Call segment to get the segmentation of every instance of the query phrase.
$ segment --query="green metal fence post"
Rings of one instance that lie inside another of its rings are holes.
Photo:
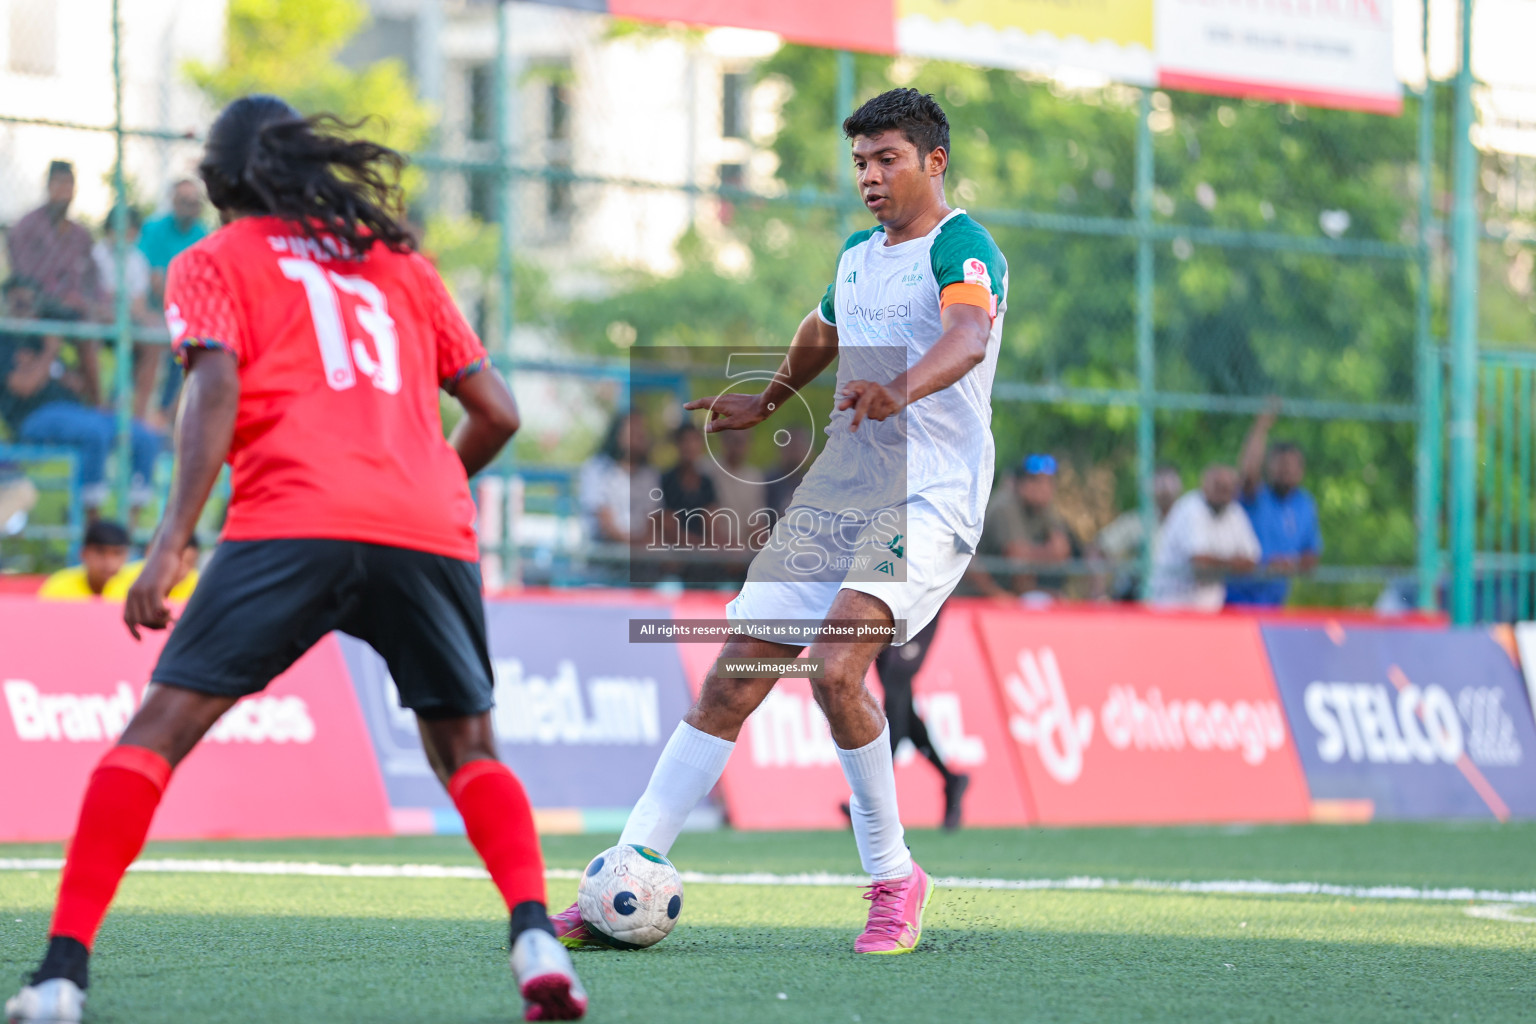
[[[127,525],[132,526],[129,506],[131,483],[131,422],[133,395],[132,380],[133,346],[129,299],[127,292],[128,227],[127,204],[128,200],[124,170],[125,148],[121,55],[122,29],[120,0],[112,0],[112,59],[113,67],[115,160],[113,174],[114,287],[116,442],[115,498],[118,518]]]
[[[1478,221],[1475,192],[1477,155],[1470,138],[1474,114],[1471,99],[1471,28],[1472,0],[1460,0],[1460,65],[1455,82],[1456,120],[1454,136],[1454,169],[1452,234],[1454,258],[1451,304],[1451,487],[1448,537],[1451,557],[1451,618],[1457,624],[1469,624],[1474,618],[1477,435]]]
[[[495,107],[495,136],[497,164],[498,274],[502,285],[497,318],[498,345],[509,360],[512,354],[512,336],[515,326],[515,279],[514,256],[515,177],[513,171],[514,137],[514,118],[517,84],[512,73],[511,36],[512,2],[501,0],[496,10]]]
[[[1425,80],[1420,105],[1418,148],[1420,187],[1418,218],[1418,284],[1416,328],[1417,368],[1416,376],[1418,413],[1416,482],[1418,515],[1417,578],[1420,611],[1431,612],[1438,606],[1437,590],[1440,573],[1440,527],[1443,485],[1443,437],[1440,413],[1442,368],[1432,331],[1432,270],[1434,146],[1434,84],[1429,75],[1429,0],[1423,3],[1423,49]]]
[[[1136,317],[1135,324],[1138,378],[1137,460],[1139,505],[1143,527],[1144,542],[1141,555],[1143,596],[1151,579],[1152,541],[1157,527],[1156,510],[1153,493],[1153,477],[1155,469],[1155,425],[1154,256],[1151,236],[1154,177],[1153,143],[1150,125],[1151,103],[1150,88],[1144,87],[1141,92],[1137,120],[1135,183],[1135,214],[1139,230],[1136,258]]]

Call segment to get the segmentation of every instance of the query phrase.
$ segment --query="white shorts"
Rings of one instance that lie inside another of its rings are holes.
[[[803,507],[792,508],[779,520],[767,545],[755,556],[740,594],[727,607],[727,620],[744,624],[743,632],[752,635],[751,620],[826,620],[838,591],[848,589],[872,595],[886,604],[897,626],[893,645],[903,645],[930,623],[963,577],[972,556],[972,550],[930,504],[917,499],[897,509],[886,509],[872,520],[858,522]]]

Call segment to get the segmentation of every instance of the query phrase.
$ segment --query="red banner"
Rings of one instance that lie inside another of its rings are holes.
[[[738,0],[726,5],[714,0],[609,0],[608,9],[611,14],[652,21],[738,27],[772,31],[791,41],[818,47],[890,53],[895,51],[895,24],[892,0],[839,0],[833,4],[814,0]]]
[[[335,639],[327,638],[263,693],[241,701],[224,716],[174,774],[155,821],[152,838],[170,839],[390,834],[388,806],[373,751]],[[133,641],[121,623],[121,606],[101,603],[47,603],[25,598],[0,598],[0,779],[0,842],[61,840],[72,833],[83,789],[91,771],[136,710],[166,635],[150,633],[142,643]]]
[[[1309,815],[1309,796],[1287,721],[1269,667],[1257,623],[1240,618],[1141,614],[1102,615],[1055,611],[1045,614],[982,610],[976,613],[983,647],[993,669],[1033,807],[1042,822],[1055,825],[1154,824],[1232,821],[1305,821]]]
[[[732,826],[747,829],[837,828],[847,824],[837,807],[850,796],[828,725],[813,698],[808,680],[784,679],[748,720],[720,784]],[[969,772],[973,778],[965,803],[965,824],[977,826],[1018,826],[1028,821],[1023,793],[997,697],[975,639],[971,611],[951,608],[944,613],[932,650],[914,682],[915,698],[935,743],[953,771]],[[898,752],[896,777],[903,822],[929,828],[940,823],[943,810],[942,786],[937,772],[907,744]],[[695,695],[721,648],[717,644],[679,644],[685,670]],[[691,594],[678,601],[673,614],[680,619],[723,619],[725,598]],[[872,669],[867,681],[873,693],[882,692]]]

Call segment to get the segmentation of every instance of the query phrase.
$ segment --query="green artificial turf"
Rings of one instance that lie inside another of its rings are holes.
[[[575,962],[593,996],[591,1021],[679,1022],[1132,1021],[1516,1021],[1536,1015],[1536,906],[1516,907],[1505,921],[1471,917],[1464,903],[1099,891],[939,890],[930,909],[921,946],[909,957],[857,957],[850,948],[866,908],[858,889],[690,884],[678,932],[648,952],[578,952]],[[129,875],[98,945],[88,1019],[103,1023],[262,1021],[487,1022],[519,1019],[505,965],[506,929],[493,887],[484,881],[185,875]],[[915,853],[934,874],[1012,878],[1094,875],[1124,879],[1228,879],[1536,889],[1536,829],[1531,826],[1376,825],[1338,828],[1021,830],[909,834]],[[723,832],[684,836],[672,852],[680,866],[701,872],[855,870],[858,864],[847,833],[754,834]],[[151,845],[145,856],[455,864],[475,862],[462,838]],[[39,953],[57,880],[55,872],[0,872],[0,979],[17,981]],[[549,837],[549,864],[578,868],[613,837]],[[58,855],[56,847],[0,847],[0,857]],[[576,882],[555,880],[550,899],[561,906],[572,898]]]

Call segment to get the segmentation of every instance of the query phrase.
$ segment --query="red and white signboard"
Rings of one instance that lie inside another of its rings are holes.
[[[1239,618],[1055,612],[1034,615],[983,610],[976,612],[979,634],[1005,703],[1005,721],[1024,774],[1032,807],[1042,823],[1056,825],[1185,823],[1231,821],[1306,821],[1310,797],[1256,623]]]
[[[784,679],[749,718],[720,783],[732,826],[748,829],[838,828],[847,824],[837,805],[850,797],[832,735],[805,679]],[[965,800],[965,823],[974,826],[1018,826],[1028,821],[1024,797],[997,698],[975,640],[972,612],[952,608],[945,610],[933,647],[914,683],[915,698],[937,748],[952,770],[971,773],[972,783]],[[904,823],[922,827],[936,827],[942,819],[943,799],[941,780],[932,766],[906,743],[897,754],[897,789]],[[695,695],[721,650],[717,644],[679,644],[684,669]],[[679,619],[723,619],[725,599],[688,594],[673,609]],[[867,683],[875,694],[882,692],[872,669]]]
[[[263,693],[241,701],[224,716],[172,776],[150,837],[168,839],[391,834],[388,806],[372,747],[335,639],[327,638]],[[86,780],[138,706],[166,634],[151,633],[136,643],[122,626],[122,605],[42,602],[27,598],[0,598],[0,780],[0,842],[61,840],[72,834]]]
[[[1392,0],[1354,0],[1332,3],[1255,3],[1244,0],[1158,0],[1155,5],[1158,81],[1163,88],[1272,100],[1288,100],[1314,106],[1348,108],[1395,115],[1401,110],[1401,91],[1394,67]]]

